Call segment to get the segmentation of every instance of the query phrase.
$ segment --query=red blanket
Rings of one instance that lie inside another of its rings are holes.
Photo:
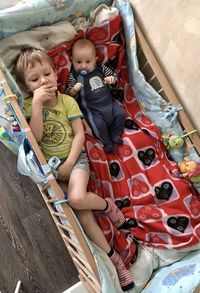
[[[136,247],[135,240],[160,248],[180,248],[196,244],[200,238],[200,202],[193,188],[187,180],[180,177],[177,165],[169,156],[163,143],[158,129],[140,110],[131,87],[128,82],[128,73],[125,55],[125,47],[120,16],[98,27],[94,27],[80,33],[76,39],[84,36],[92,41],[96,46],[99,61],[104,63],[108,61],[110,66],[115,67],[119,75],[119,91],[115,91],[116,97],[124,98],[122,106],[126,109],[127,117],[124,132],[122,136],[124,143],[117,147],[114,154],[104,154],[101,142],[92,136],[89,126],[85,122],[86,136],[85,146],[89,157],[91,170],[91,177],[88,188],[102,197],[112,197],[122,211],[127,221],[127,230],[117,230],[112,224],[108,217],[102,214],[97,215],[98,222],[108,240],[122,256],[127,266],[134,261],[136,254]],[[63,91],[68,78],[71,64],[69,57],[73,40],[53,49],[49,53],[57,70],[61,91]]]

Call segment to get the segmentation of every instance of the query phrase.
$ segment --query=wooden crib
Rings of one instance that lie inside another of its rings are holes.
[[[60,201],[64,198],[64,194],[55,179],[50,179],[44,189],[39,184],[38,187],[40,192],[47,206],[52,217],[77,269],[79,278],[87,289],[90,292],[101,293],[101,288],[100,281],[96,262],[89,247],[86,239],[83,234],[82,230],[72,210],[67,203],[62,203],[63,212],[58,212],[55,208],[55,203]],[[147,80],[163,98],[171,102],[173,106],[178,106],[180,103],[175,93],[169,83],[166,77],[153,54],[142,33],[137,22],[135,22],[135,26],[137,38],[138,58],[140,68]],[[28,125],[18,105],[16,98],[13,94],[6,81],[2,85],[6,94],[10,97],[9,100],[23,128],[24,129],[28,129]],[[46,162],[34,137],[30,130],[27,133],[27,137],[41,165],[45,165]],[[184,130],[188,132],[194,129],[194,127],[188,117],[187,113],[182,109],[179,114],[180,122]],[[198,153],[200,153],[200,138],[198,133],[193,133],[189,138]],[[61,219],[66,219],[70,225],[67,226],[62,224]],[[0,79],[4,80],[3,72],[0,72]]]

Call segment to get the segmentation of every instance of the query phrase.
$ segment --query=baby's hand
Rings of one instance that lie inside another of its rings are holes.
[[[34,91],[33,97],[33,101],[36,102],[38,102],[42,104],[42,105],[47,101],[53,98],[54,96],[55,98],[55,93],[57,89],[57,87],[50,85],[44,85]]]
[[[115,84],[117,80],[116,79],[114,76],[108,76],[104,78],[104,82],[109,85]]]
[[[76,91],[77,94],[81,89],[82,87],[83,89],[83,84],[81,82],[77,82],[74,86],[73,88],[75,92]]]

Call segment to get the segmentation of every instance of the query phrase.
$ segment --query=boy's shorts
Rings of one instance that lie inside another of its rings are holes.
[[[79,156],[72,170],[77,169],[82,169],[86,171],[90,174],[89,162],[88,161],[87,154],[84,152],[82,152]]]
[[[82,152],[79,156],[74,166],[73,165],[72,171],[76,169],[81,169],[85,170],[90,176],[90,171],[88,158],[86,152]],[[55,179],[58,179],[59,181],[58,176],[58,171],[56,169],[52,169],[52,171],[54,175]],[[67,160],[65,159],[60,159],[60,163],[59,166],[60,166]]]
[[[90,171],[88,158],[86,152],[82,152],[79,156],[72,170],[77,169],[82,169],[86,171],[90,174]],[[61,159],[61,161],[60,165],[61,165],[67,160],[65,159]]]

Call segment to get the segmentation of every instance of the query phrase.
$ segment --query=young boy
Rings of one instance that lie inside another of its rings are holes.
[[[114,85],[117,81],[117,77],[112,70],[105,66],[96,63],[97,59],[94,45],[88,39],[79,39],[74,44],[72,48],[72,61],[73,67],[68,82],[67,89],[70,95],[74,97],[79,93],[80,97],[80,104],[84,114],[91,126],[94,134],[94,135],[103,142],[105,152],[113,152],[114,148],[114,144],[122,144],[123,140],[120,136],[124,128],[125,114],[116,100],[112,97],[109,85]]]
[[[95,220],[92,210],[100,210],[107,215],[117,228],[121,227],[125,222],[125,218],[121,212],[110,198],[104,199],[91,192],[87,192],[87,186],[89,178],[89,167],[87,157],[83,147],[85,138],[84,131],[81,119],[83,116],[75,100],[71,96],[64,95],[57,91],[57,76],[52,65],[51,61],[46,53],[39,49],[30,47],[22,49],[17,60],[15,66],[15,71],[16,79],[24,90],[33,97],[25,100],[25,109],[26,115],[30,117],[30,127],[35,137],[39,144],[44,155],[47,160],[54,156],[58,157],[62,163],[58,169],[58,180],[61,187],[68,195],[70,205],[75,211],[83,228],[90,239],[107,253],[115,266],[118,274],[121,287],[125,291],[131,289],[134,285],[132,277],[130,273],[126,268],[121,258],[109,245],[102,231]]]

